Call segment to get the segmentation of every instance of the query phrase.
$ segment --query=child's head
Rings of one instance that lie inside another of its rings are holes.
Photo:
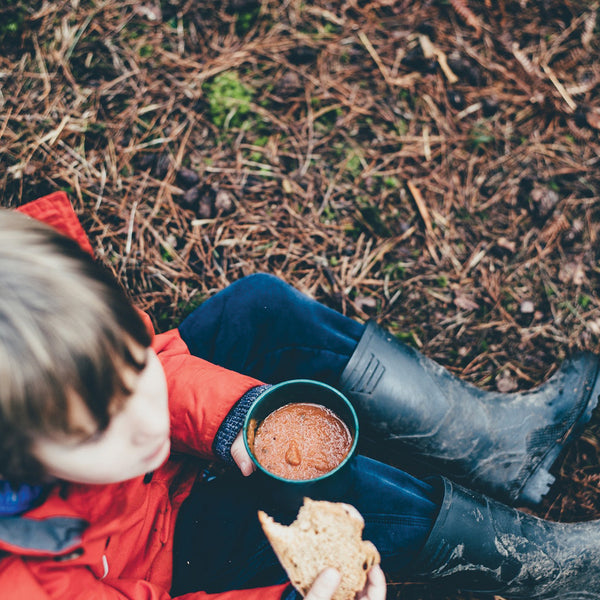
[[[127,434],[123,421],[132,397],[136,399],[137,410],[144,412],[144,398],[139,398],[137,387],[151,369],[160,397],[154,405],[149,399],[147,410],[150,414],[156,405],[157,420],[149,428],[149,441],[141,441],[140,455],[148,456],[164,438],[168,425],[164,379],[155,355],[149,351],[150,335],[137,312],[109,274],[74,242],[47,226],[14,211],[0,209],[0,382],[0,477],[15,482],[39,483],[49,475],[102,484],[140,474],[126,472],[111,478],[110,473],[92,473],[87,479],[85,471],[61,470],[62,454],[54,452],[57,447],[76,452],[87,449],[93,459],[95,449],[102,450],[103,436]],[[131,428],[137,420],[130,415],[128,423]]]

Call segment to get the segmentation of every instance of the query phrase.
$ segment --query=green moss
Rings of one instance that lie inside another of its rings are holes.
[[[578,299],[578,304],[584,309],[586,309],[590,303],[591,302],[591,298],[583,293]]]
[[[260,13],[260,4],[256,4],[255,6],[249,5],[247,9],[239,12],[236,16],[237,16],[235,28],[238,35],[242,36],[249,32],[253,25],[256,23]]]
[[[396,189],[400,187],[400,182],[397,178],[392,176],[393,177],[388,177],[384,178],[384,184],[387,188],[392,189]]]
[[[152,45],[146,44],[142,46],[141,46],[138,52],[139,52],[140,57],[145,58],[149,57],[153,55],[154,49]]]
[[[252,90],[240,81],[238,73],[234,71],[227,71],[206,82],[203,87],[209,106],[209,112],[213,123],[219,128],[238,127],[244,123],[250,114],[250,105],[253,95]]]
[[[321,217],[321,221],[326,222],[331,222],[336,220],[337,214],[334,209],[330,206],[326,205],[323,210]]]
[[[351,176],[355,178],[359,176],[362,171],[362,164],[361,157],[355,153],[353,153],[346,164],[346,170]]]
[[[12,0],[8,0],[0,12],[0,47],[8,49],[19,46],[19,42],[25,30],[26,11],[22,4]]]

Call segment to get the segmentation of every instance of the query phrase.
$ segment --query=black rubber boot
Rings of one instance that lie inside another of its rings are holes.
[[[502,504],[442,479],[444,494],[440,511],[426,542],[410,569],[411,578],[416,574],[419,581],[440,581],[460,590],[497,594],[510,599],[540,599],[583,600],[600,599],[600,520],[583,523],[558,523],[543,520]]]
[[[454,480],[511,504],[538,504],[555,479],[548,471],[565,446],[578,435],[589,420],[600,395],[599,359],[588,352],[566,362],[546,383],[529,392],[508,394],[484,391],[459,379],[438,364],[398,340],[370,321],[341,377],[341,388],[351,400],[359,416],[364,453],[369,453],[369,443],[408,470],[412,461],[428,464],[431,472],[448,476]]]

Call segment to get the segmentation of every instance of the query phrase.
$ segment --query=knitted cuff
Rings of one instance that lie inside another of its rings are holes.
[[[229,463],[233,463],[230,450],[231,446],[242,427],[246,414],[251,406],[261,393],[271,387],[268,383],[249,389],[231,409],[221,425],[215,437],[213,444],[213,452],[220,458]]]

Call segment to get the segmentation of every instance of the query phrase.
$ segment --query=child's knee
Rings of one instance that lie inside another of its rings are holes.
[[[250,300],[250,295],[255,298],[262,298],[265,300],[272,298],[280,299],[293,294],[293,288],[281,279],[273,275],[261,272],[246,276],[232,284],[231,288],[237,287],[236,293],[243,294]]]
[[[276,276],[266,273],[256,273],[244,277],[230,285],[228,289],[230,294],[229,305],[234,298],[248,310],[271,313],[289,307],[297,293],[294,288]]]

